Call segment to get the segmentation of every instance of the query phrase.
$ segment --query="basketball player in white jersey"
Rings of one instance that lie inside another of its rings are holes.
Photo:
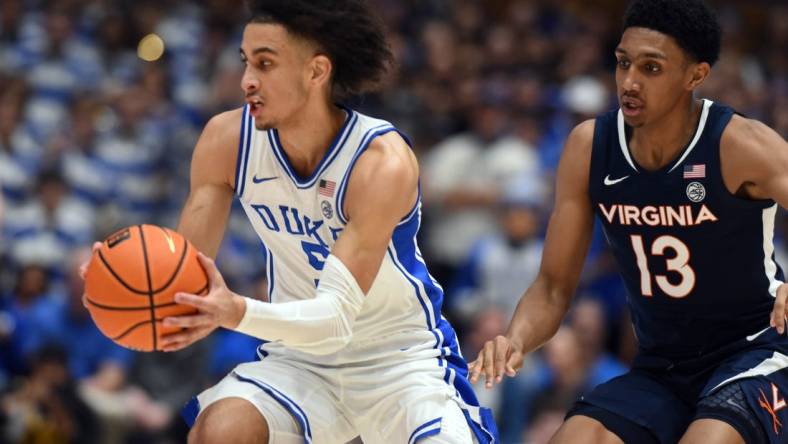
[[[190,192],[177,229],[207,256],[199,256],[211,280],[210,293],[204,297],[179,293],[175,301],[198,308],[197,315],[164,319],[165,324],[185,328],[164,341],[165,350],[173,351],[188,346],[220,326],[267,340],[258,350],[259,361],[241,364],[215,386],[198,395],[184,413],[194,421],[189,442],[210,443],[344,443],[359,435],[365,443],[486,443],[498,441],[489,410],[480,408],[467,380],[467,366],[459,352],[456,334],[440,313],[442,289],[429,275],[415,241],[421,214],[417,163],[407,141],[390,123],[366,116],[334,103],[349,94],[368,91],[380,81],[391,57],[381,27],[362,0],[261,0],[251,2],[251,18],[245,27],[240,53],[246,68],[241,84],[247,104],[242,108],[215,116],[206,126],[193,154]],[[265,246],[271,304],[247,298],[228,290],[213,260],[222,239],[231,203],[237,196]]]

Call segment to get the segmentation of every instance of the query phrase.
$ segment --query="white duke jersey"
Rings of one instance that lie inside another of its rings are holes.
[[[266,257],[269,298],[274,303],[314,298],[324,262],[347,223],[343,208],[349,177],[356,161],[375,137],[398,130],[388,122],[363,115],[346,108],[347,117],[341,129],[316,169],[309,177],[301,177],[290,164],[281,144],[276,129],[265,131],[257,130],[246,106],[243,113],[236,177],[236,193],[264,246]],[[353,335],[348,348],[329,356],[314,356],[287,349],[287,353],[314,362],[337,364],[357,362],[405,349],[434,354],[446,369],[447,382],[456,376],[455,371],[466,372],[467,366],[461,356],[454,331],[440,313],[443,294],[442,288],[429,274],[416,242],[421,216],[421,196],[417,202],[396,227],[379,271],[367,295],[362,309],[353,326]],[[266,343],[258,350],[260,355],[285,350],[280,344]],[[391,348],[380,342],[390,342]]]
[[[478,443],[496,442],[496,427],[490,410],[480,406],[468,380],[468,367],[461,354],[455,332],[440,312],[444,291],[428,272],[415,241],[421,221],[421,194],[417,202],[395,228],[382,263],[353,327],[353,336],[345,348],[331,355],[317,356],[287,348],[280,343],[266,342],[259,347],[260,366],[241,365],[235,371],[251,378],[281,357],[304,368],[317,368],[325,381],[334,373],[353,386],[340,389],[339,397],[348,396],[346,408],[358,407],[352,390],[361,388],[366,393],[376,396],[375,388],[399,390],[397,383],[386,379],[384,375],[420,375],[425,384],[434,377],[441,378],[448,385],[436,391],[426,390],[420,397],[445,401],[448,394],[459,402]],[[398,130],[388,122],[363,115],[347,108],[345,122],[315,170],[309,177],[301,177],[290,164],[276,130],[258,131],[246,106],[243,111],[235,185],[236,193],[265,248],[269,298],[274,303],[314,298],[324,262],[348,222],[342,210],[350,176],[356,161],[376,137]],[[416,428],[410,442],[437,431],[440,419],[433,419]],[[413,420],[430,417],[433,404],[421,402],[422,407],[408,411]],[[270,381],[279,380],[275,375],[267,375]],[[403,394],[415,388],[403,387]],[[394,376],[397,381],[406,379]]]

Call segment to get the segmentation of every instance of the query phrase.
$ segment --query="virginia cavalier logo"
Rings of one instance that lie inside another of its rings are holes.
[[[698,182],[692,182],[688,184],[686,191],[687,197],[693,202],[699,202],[703,201],[706,195],[706,191],[704,186]]]

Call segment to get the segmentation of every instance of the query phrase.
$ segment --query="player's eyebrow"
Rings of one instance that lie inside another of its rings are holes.
[[[651,58],[656,59],[667,60],[667,57],[663,53],[656,51],[650,51],[644,53],[638,54],[636,58]],[[620,47],[615,48],[615,54],[628,55],[627,51]]]
[[[251,54],[252,56],[256,55],[260,53],[266,53],[276,55],[278,54],[277,51],[272,48],[265,46],[261,46],[263,47],[258,47],[254,49],[253,49]],[[243,49],[239,47],[239,51],[241,55],[246,56],[246,55]]]

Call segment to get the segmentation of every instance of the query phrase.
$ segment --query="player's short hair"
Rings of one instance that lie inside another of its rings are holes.
[[[691,58],[698,62],[706,62],[712,65],[718,60],[721,46],[721,30],[715,13],[701,0],[634,0],[629,6],[624,17],[624,30],[630,27],[644,27],[671,36],[686,53]]]
[[[248,0],[248,7],[250,14],[248,23],[274,23],[282,25],[291,33],[306,39],[318,45],[323,53],[332,61],[333,67],[332,85],[335,99],[341,100],[350,96],[377,90],[380,86],[389,68],[393,63],[393,56],[385,37],[383,24],[371,10],[364,0]]]

